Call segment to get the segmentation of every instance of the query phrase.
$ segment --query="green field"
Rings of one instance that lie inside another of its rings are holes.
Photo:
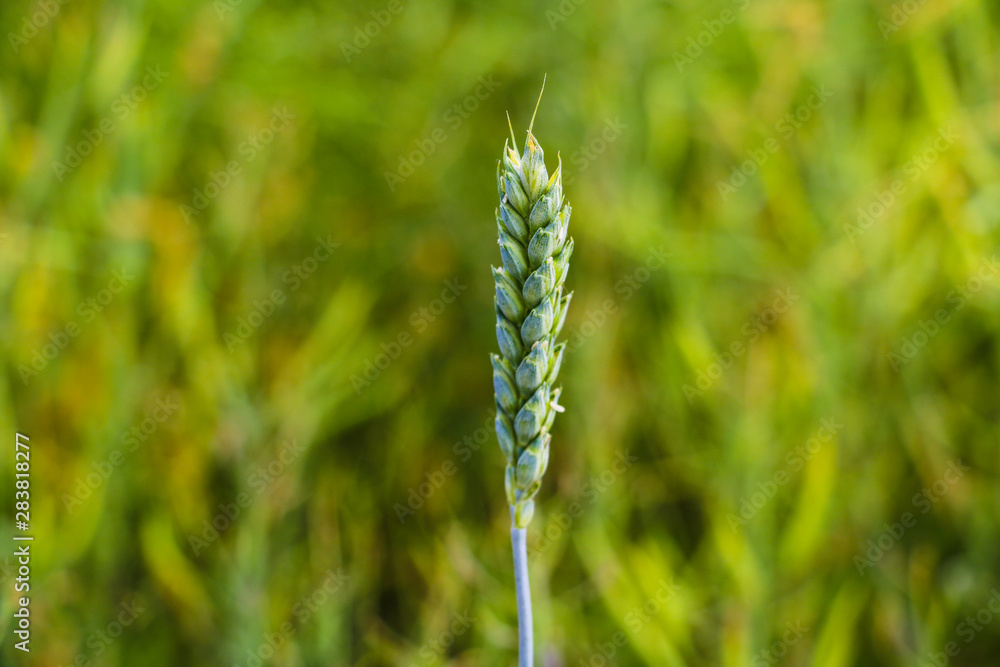
[[[0,388],[4,530],[0,531],[0,664],[46,667],[144,666],[514,665],[517,636],[503,456],[496,444],[490,355],[496,348],[491,265],[498,265],[495,170],[511,122],[522,141],[544,76],[548,83],[533,126],[552,170],[561,155],[575,241],[560,416],[553,429],[551,460],[528,533],[538,666],[985,666],[1000,657],[1000,349],[1000,6],[973,0],[717,0],[695,2],[342,2],[14,0],[0,4],[0,333],[5,373]],[[15,536],[30,534],[30,655],[16,649],[19,601]],[[30,528],[15,524],[16,432],[30,437]]]

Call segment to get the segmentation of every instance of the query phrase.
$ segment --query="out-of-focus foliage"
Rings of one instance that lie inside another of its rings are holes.
[[[994,259],[1000,203],[1000,15],[988,1],[782,1],[472,3],[44,0],[0,3],[0,321],[6,381],[0,385],[4,480],[12,479],[14,430],[29,434],[32,446],[32,665],[456,665],[513,665],[516,627],[502,457],[492,433],[491,351],[495,349],[491,264],[497,264],[494,170],[511,118],[521,140],[544,72],[549,80],[535,126],[552,166],[561,152],[575,240],[562,416],[529,538],[538,645],[546,665],[925,665],[950,648],[954,665],[992,665],[1000,651],[997,502],[1000,279]],[[3,549],[2,661],[23,664],[12,645],[13,545]],[[4,542],[12,545],[13,492],[3,492]]]

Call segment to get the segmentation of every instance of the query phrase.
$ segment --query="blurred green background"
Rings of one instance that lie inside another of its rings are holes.
[[[543,77],[549,78],[534,127],[552,168],[562,155],[576,250],[567,285],[576,294],[565,330],[572,346],[562,370],[566,413],[555,422],[552,460],[528,536],[540,666],[604,665],[987,665],[1000,656],[998,433],[998,212],[1000,208],[1000,10],[988,2],[753,0],[696,2],[321,2],[41,0],[0,5],[0,320],[6,381],[0,385],[3,437],[2,663],[16,665],[513,665],[516,621],[502,457],[492,433],[491,351],[496,350],[490,265],[497,264],[494,173],[511,118],[521,141]],[[14,649],[14,432],[31,436],[31,658]]]

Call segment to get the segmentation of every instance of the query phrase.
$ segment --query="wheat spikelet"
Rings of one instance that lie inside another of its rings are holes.
[[[574,245],[567,233],[571,209],[562,196],[561,161],[552,176],[547,175],[543,151],[532,133],[533,115],[521,157],[507,142],[497,168],[497,182],[500,204],[496,212],[502,268],[493,268],[496,291],[497,336],[501,355],[491,354],[497,410],[495,425],[499,445],[507,458],[505,485],[515,527],[524,529],[533,517],[535,497],[548,463],[551,437],[549,432],[556,414],[564,409],[557,403],[561,389],[555,386],[566,344],[557,342],[572,295],[562,291]]]

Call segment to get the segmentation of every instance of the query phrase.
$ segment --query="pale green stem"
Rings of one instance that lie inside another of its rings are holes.
[[[511,530],[511,537],[513,552],[516,592],[518,617],[519,657],[519,667],[533,667],[533,638],[532,615],[526,542],[526,529],[516,527],[514,520],[514,509],[511,508],[512,525]]]

